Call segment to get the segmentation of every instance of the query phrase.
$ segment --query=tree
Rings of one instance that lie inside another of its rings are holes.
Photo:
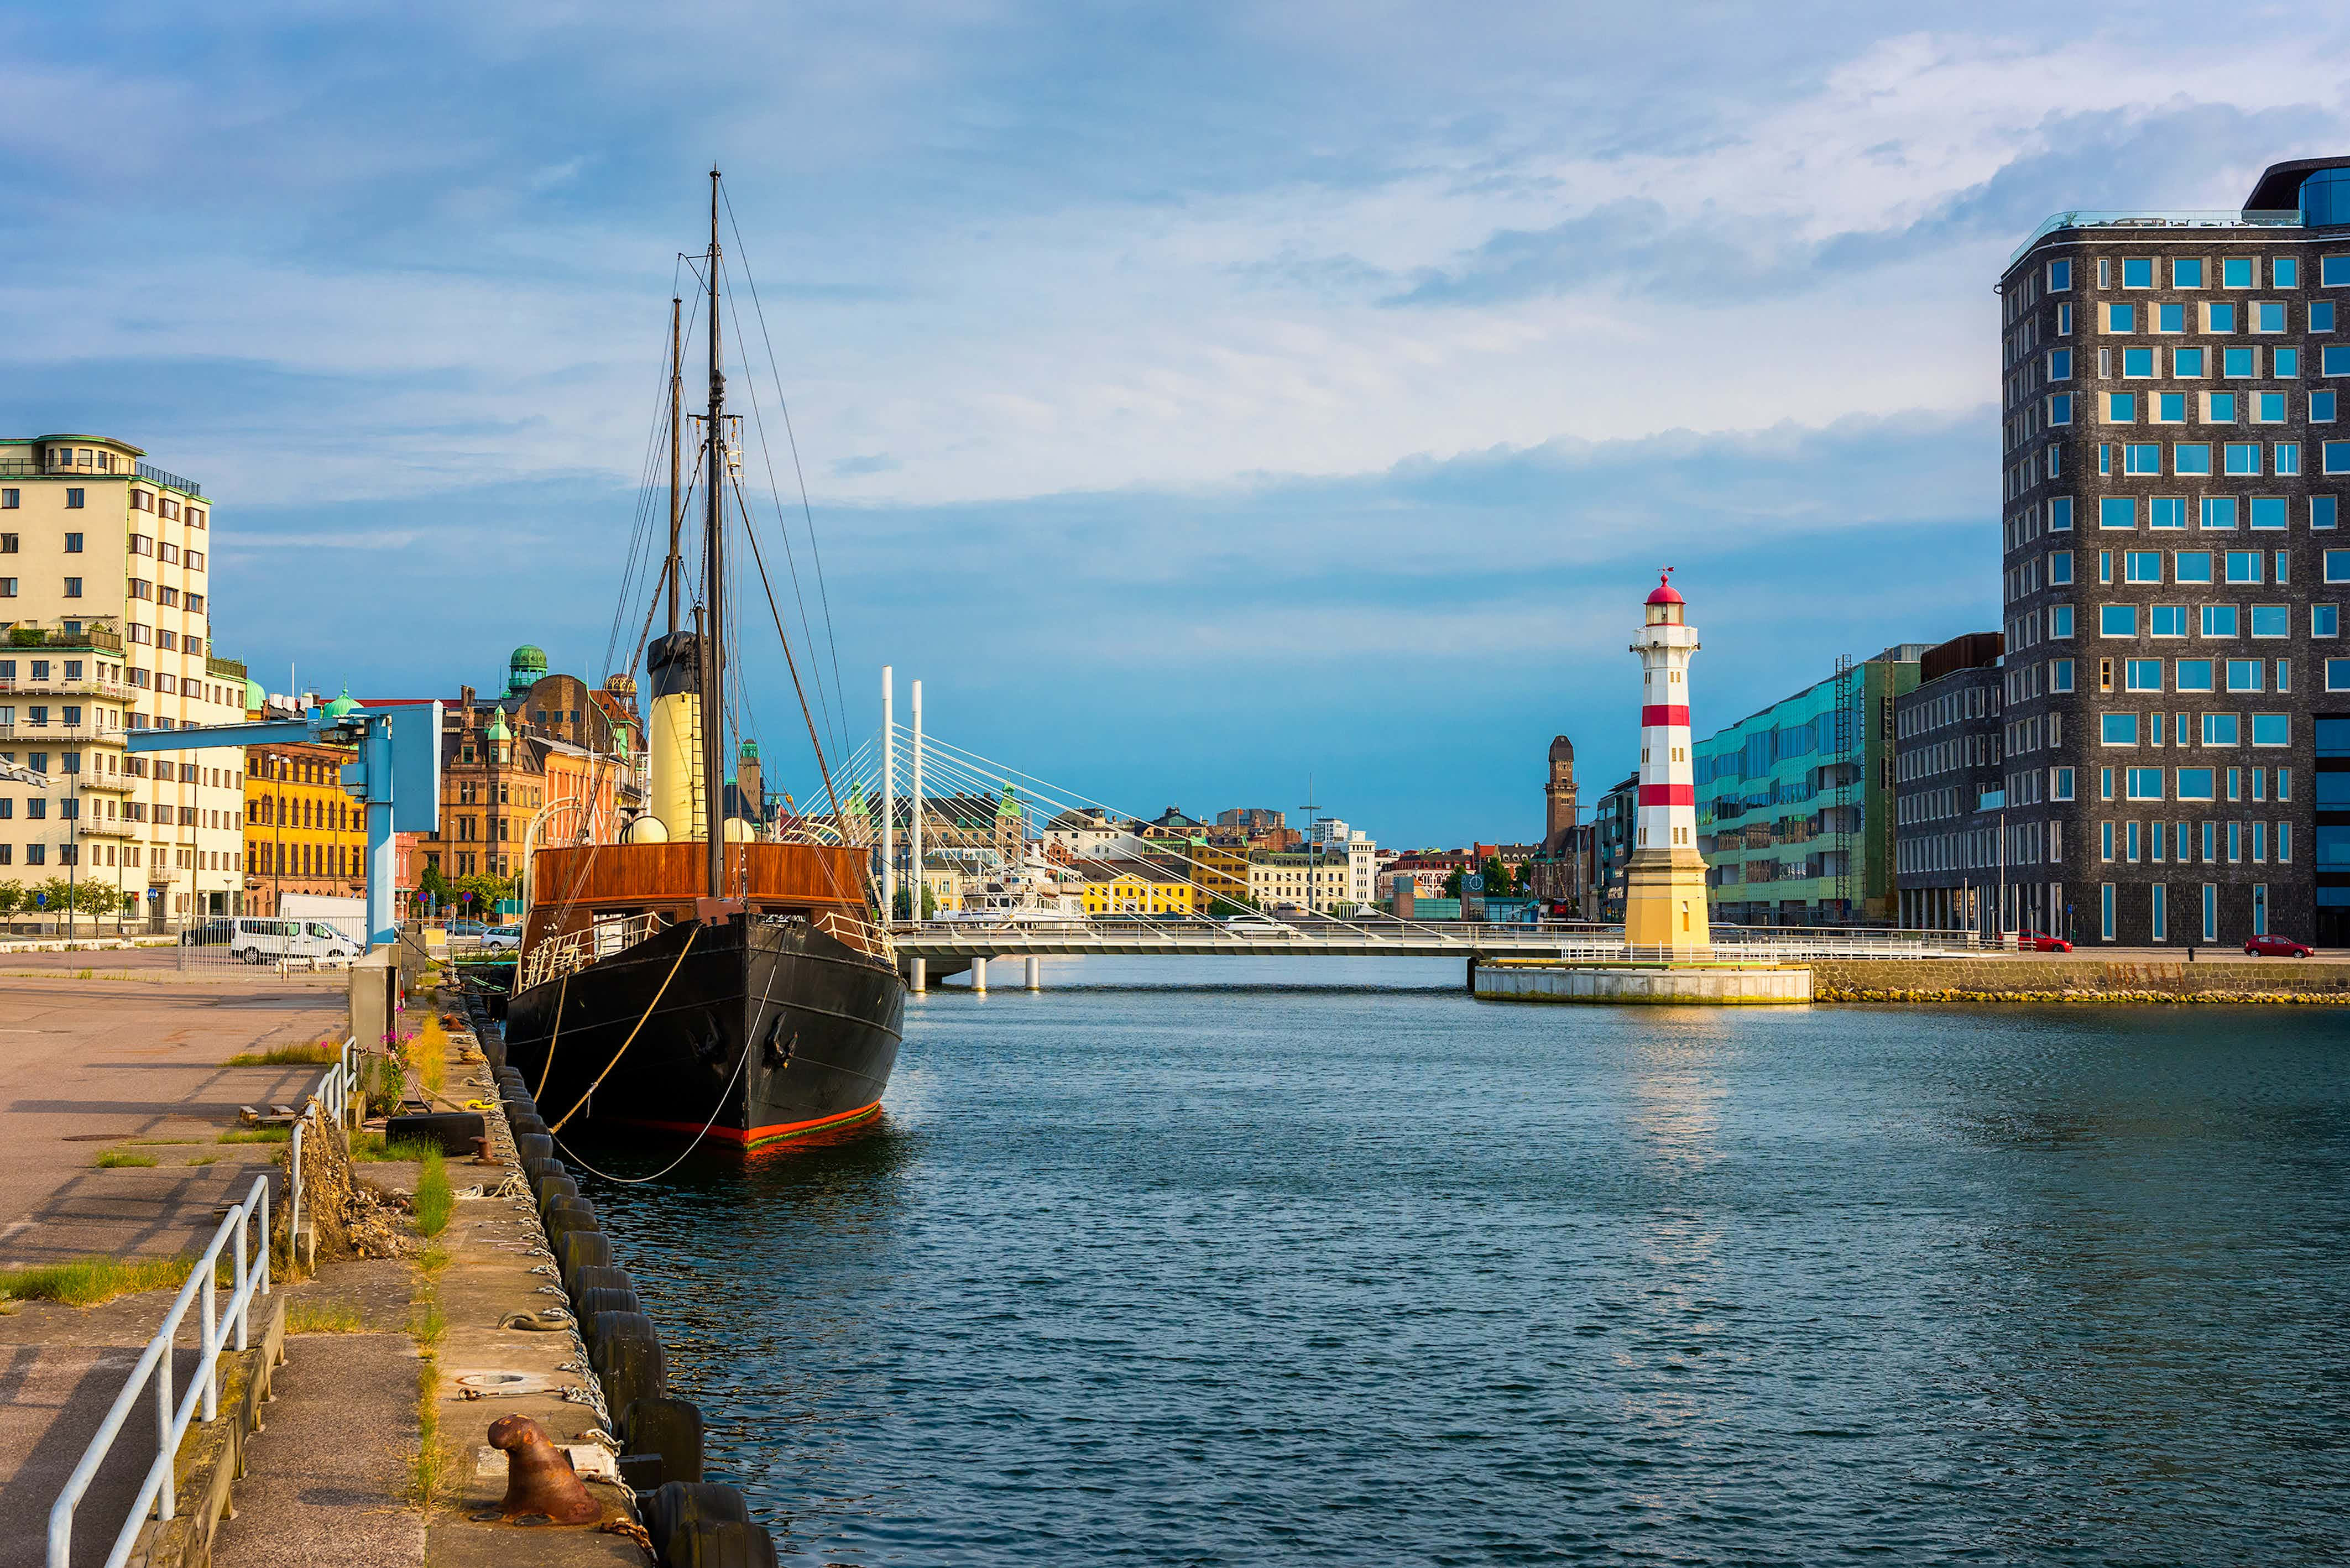
[[[420,898],[430,897],[439,906],[444,908],[456,902],[455,891],[442,873],[437,864],[427,861],[419,877],[418,892]]]
[[[1443,883],[1443,897],[1450,898],[1462,898],[1465,879],[1464,871],[1457,868],[1448,873]]]
[[[487,914],[497,902],[514,897],[514,882],[510,879],[483,872],[459,877],[450,886],[460,900],[470,895],[469,913],[476,917]]]
[[[897,889],[892,918],[898,919],[908,919],[911,918],[912,898],[910,886],[902,885]],[[926,882],[921,888],[923,919],[928,919],[935,917],[937,910],[937,898],[934,890]]]
[[[1510,896],[1519,891],[1511,869],[1496,857],[1487,857],[1481,869],[1484,879],[1484,891],[1489,895]]]
[[[0,918],[10,916],[31,907],[30,892],[20,884],[13,880],[0,881]]]

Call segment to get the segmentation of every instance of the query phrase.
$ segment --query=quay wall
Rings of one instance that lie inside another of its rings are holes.
[[[2350,1004],[2350,964],[2267,959],[2248,961],[2124,961],[2051,955],[2034,958],[1838,960],[1811,961],[1814,1000],[1821,1002],[2106,1002]]]

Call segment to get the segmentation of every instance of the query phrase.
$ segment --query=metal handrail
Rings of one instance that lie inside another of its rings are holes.
[[[650,937],[670,922],[656,911],[616,920],[601,920],[584,929],[543,939],[530,946],[518,967],[515,986],[517,992],[555,980],[584,968],[607,952],[631,946]]]
[[[894,963],[895,950],[889,929],[871,920],[837,910],[821,910],[808,918],[810,926],[857,951]]]
[[[225,1215],[75,1469],[49,1511],[47,1568],[70,1568],[74,1513],[149,1382],[154,1382],[158,1449],[105,1560],[105,1568],[123,1568],[151,1511],[162,1521],[175,1518],[177,1450],[200,1405],[203,1421],[217,1419],[219,1362],[233,1321],[236,1353],[249,1349],[250,1302],[272,1292],[269,1179],[257,1174],[246,1197]],[[355,1040],[346,1039],[336,1063],[320,1080],[293,1129],[288,1177],[289,1241],[298,1231],[301,1199],[300,1140],[304,1124],[312,1107],[342,1117],[356,1083]],[[172,1353],[188,1308],[200,1295],[203,1349],[191,1386],[174,1406]],[[234,1287],[225,1307],[215,1312],[220,1251],[234,1239]],[[246,1247],[257,1221],[258,1244],[249,1260]]]

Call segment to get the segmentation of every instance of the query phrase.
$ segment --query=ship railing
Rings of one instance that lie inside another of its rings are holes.
[[[887,929],[858,915],[837,910],[822,910],[811,916],[809,922],[812,928],[855,950],[895,965],[895,948]]]
[[[589,928],[540,940],[523,957],[516,982],[517,991],[531,989],[576,971],[597,961],[650,938],[669,923],[661,914],[650,912],[625,917],[598,919]]]

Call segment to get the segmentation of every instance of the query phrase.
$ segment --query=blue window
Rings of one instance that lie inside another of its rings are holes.
[[[2057,348],[2049,353],[2049,376],[2052,380],[2071,379],[2073,373],[2073,351],[2068,348]]]
[[[2181,304],[2160,304],[2154,307],[2154,330],[2160,333],[2178,334],[2187,331],[2186,306]]]
[[[2230,659],[2225,661],[2225,672],[2228,691],[2231,692],[2256,692],[2262,690],[2262,661],[2257,659]]]
[[[2283,638],[2290,634],[2290,607],[2282,605],[2257,605],[2250,607],[2251,632],[2254,638]]]
[[[2102,529],[2131,529],[2137,526],[2137,504],[2134,498],[2107,496],[2099,499],[2099,524]]]
[[[2074,556],[2068,550],[2051,553],[2047,558],[2048,581],[2051,586],[2068,586],[2074,581]]]
[[[2157,422],[2172,423],[2183,423],[2186,417],[2187,394],[2172,392],[2156,394],[2154,400],[2154,415]]]
[[[2350,583],[2350,550],[2327,549],[2323,556],[2324,581],[2329,584]]]
[[[2201,636],[2208,638],[2234,637],[2239,635],[2239,618],[2237,607],[2230,605],[2206,605],[2201,607]]]
[[[2258,551],[2230,551],[2225,553],[2225,580],[2230,584],[2256,584],[2262,581],[2262,554]]]
[[[2112,461],[2113,448],[2110,443],[2099,443],[2097,450],[2097,469],[2100,475],[2110,475],[2112,472]]]
[[[2329,376],[2350,375],[2350,345],[2324,345],[2320,348],[2320,374]]]
[[[2137,419],[2137,395],[2129,393],[2114,393],[2107,395],[2107,415],[2109,422],[2135,422]]]
[[[2350,473],[2350,441],[2329,441],[2322,442],[2322,460],[2324,472],[2331,474]]]
[[[2157,529],[2183,529],[2186,525],[2186,503],[2182,497],[2157,497],[2149,502],[2149,525]]]
[[[2350,691],[2350,659],[2330,659],[2324,661],[2326,691],[2330,692]],[[2350,844],[2345,844],[2344,858],[2350,861]],[[2345,830],[2345,838],[2350,838],[2350,830]]]
[[[2116,888],[2113,883],[2101,883],[2100,888],[2100,932],[2102,940],[2112,941],[2116,937]],[[2107,827],[2105,858],[2111,860],[2110,824]]]
[[[2309,328],[2313,333],[2334,331],[2334,306],[2332,301],[2313,301],[2309,307]]]
[[[2249,348],[2228,348],[2221,350],[2221,375],[2230,378],[2249,378],[2256,375],[2256,350]]]
[[[2125,690],[2134,692],[2159,692],[2162,689],[2162,661],[2158,659],[2128,659],[2125,662]]]
[[[2125,582],[2135,584],[2159,584],[2162,580],[2162,554],[2157,551],[2128,551],[2124,554]]]
[[[2199,522],[2202,528],[2209,530],[2231,531],[2237,526],[2237,511],[2235,498],[2206,496],[2201,503]]]
[[[2301,448],[2299,442],[2279,442],[2274,445],[2272,452],[2273,472],[2285,476],[2298,476],[2301,472]]]
[[[2126,378],[2142,379],[2154,377],[2155,371],[2155,349],[2145,348],[2124,348],[2122,355],[2123,375]]]
[[[2216,303],[2207,306],[2207,317],[2210,330],[2218,333],[2230,333],[2236,330],[2236,306],[2231,303]]]
[[[2137,745],[2138,733],[2138,718],[2135,713],[2106,713],[2101,715],[2101,742],[2109,745]]]
[[[2211,449],[2209,443],[2177,443],[2174,448],[2174,472],[2180,475],[2209,475],[2211,472]],[[2133,467],[2129,472],[2137,472],[2141,471]],[[2149,467],[2142,472],[2157,472]]]
[[[2188,612],[2186,606],[2159,605],[2151,607],[2149,612],[2150,634],[2157,637],[2184,637],[2187,633]]]
[[[2262,747],[2282,747],[2290,744],[2290,715],[2283,713],[2256,713],[2251,716],[2251,744]]]
[[[2335,395],[2332,390],[2310,393],[2309,402],[2310,419],[2314,422],[2333,422],[2335,419]]]
[[[2174,258],[2172,286],[2178,288],[2199,288],[2205,286],[2205,267],[2201,258]]]
[[[2206,373],[2205,349],[2182,348],[2173,350],[2174,375],[2183,378],[2200,378]]]
[[[2223,258],[2221,264],[2221,277],[2222,286],[2233,288],[2248,288],[2255,286],[2254,258],[2239,256]]]
[[[2100,607],[2100,635],[2106,637],[2133,637],[2137,635],[2137,610],[2134,605],[2105,605]]]
[[[2182,801],[2210,801],[2214,799],[2215,770],[2209,768],[2181,768],[2177,771],[2177,798]]]
[[[2330,603],[2312,605],[2312,636],[2330,638],[2338,636],[2339,621],[2339,605]]]
[[[2074,690],[2074,660],[2068,659],[2057,659],[2050,661],[2050,690],[2056,692],[2069,692]],[[2069,787],[2067,794],[2056,798],[2069,798]],[[2069,769],[2065,771],[2069,786]]]
[[[2350,255],[2334,255],[2321,258],[2321,283],[2326,286],[2350,286]]]
[[[2202,744],[2209,746],[2232,746],[2241,743],[2239,716],[2231,713],[2207,713],[2202,716]]]
[[[2161,800],[2164,794],[2164,770],[2159,768],[2133,768],[2126,769],[2126,797],[2131,800]]]
[[[2074,607],[2070,605],[2059,605],[2049,607],[2050,637],[2054,639],[2070,638],[2074,634]]]
[[[2072,264],[2069,258],[2060,258],[2050,261],[2047,265],[2047,288],[2052,291],[2069,290],[2072,286]]]
[[[2054,394],[2049,400],[2049,410],[2048,423],[2053,426],[2070,425],[2073,421],[2073,400],[2069,394]]]
[[[2223,452],[2224,471],[2227,475],[2255,475],[2261,472],[2261,447],[2256,443],[2224,443]]]
[[[2272,286],[2279,288],[2292,288],[2297,286],[2297,261],[2291,257],[2278,257],[2272,262]]]
[[[2177,660],[2175,686],[2179,692],[2207,692],[2213,690],[2214,661],[2204,659]]]
[[[2282,302],[2257,302],[2251,306],[2251,330],[2262,333],[2280,333],[2286,330],[2286,307]]]
[[[2282,423],[2287,418],[2287,396],[2281,392],[2260,392],[2252,397],[2252,417],[2259,423]]]
[[[2151,257],[2124,258],[2122,265],[2122,286],[2126,288],[2150,288],[2154,283],[2153,262]]]
[[[2048,504],[2049,528],[2051,532],[2061,532],[2071,531],[2073,524],[2073,502],[2071,497],[2058,497],[2051,500]]]
[[[2237,398],[2235,393],[2220,392],[2207,395],[2207,422],[2233,423],[2237,418]]]
[[[2212,580],[2212,552],[2200,550],[2193,551],[2181,550],[2174,554],[2174,582],[2210,584]]]
[[[2125,333],[2136,331],[2137,306],[2126,303],[2108,303],[2105,307],[2106,331]]]
[[[2282,530],[2287,526],[2289,503],[2284,497],[2253,497],[2249,503],[2249,526],[2254,530]]]
[[[2287,348],[2278,348],[2272,350],[2272,375],[2282,379],[2297,378],[2300,372],[2298,366],[2299,349]]]

